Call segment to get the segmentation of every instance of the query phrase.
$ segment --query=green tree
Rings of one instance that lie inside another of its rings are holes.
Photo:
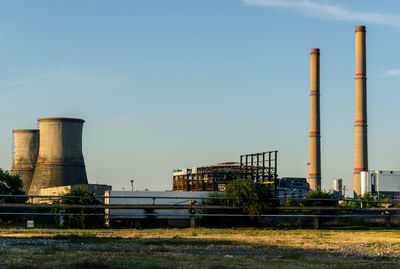
[[[81,215],[84,214],[93,214],[104,213],[104,209],[88,208],[90,209],[76,208],[70,208],[64,207],[61,209],[57,209],[56,212],[59,213],[63,212],[68,213],[76,213],[76,215],[70,215],[64,216],[64,220],[66,225],[71,228],[89,228],[104,227],[104,216],[100,215]],[[67,192],[60,198],[53,203],[68,205],[70,204],[81,205],[97,205],[102,203],[98,200],[97,200],[93,193],[89,192],[85,187],[81,186],[77,186],[72,188]]]
[[[22,189],[22,182],[21,178],[17,175],[10,175],[9,171],[4,170],[0,168],[0,194],[19,195],[25,195],[25,193]],[[26,202],[27,198],[25,197],[0,197],[0,202],[9,203],[22,203]]]
[[[338,201],[334,199],[333,194],[324,190],[310,190],[306,195],[306,199],[303,203],[304,206],[336,206],[338,205]],[[309,199],[311,200],[306,200]]]
[[[227,197],[232,198],[236,206],[242,206],[244,214],[255,215],[259,215],[276,206],[277,206],[278,202],[274,198],[273,194],[265,184],[257,183],[242,179],[237,179],[227,184],[225,193]]]
[[[376,203],[374,202],[378,200],[371,195],[371,193],[365,193],[365,194],[361,196],[356,200],[358,201],[346,201],[342,203],[341,202],[341,206],[347,207],[362,208],[360,207],[367,208],[380,208],[384,207],[384,204],[382,203]],[[385,199],[388,201],[389,201],[389,199]]]

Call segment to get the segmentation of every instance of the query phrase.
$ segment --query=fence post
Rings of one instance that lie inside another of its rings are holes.
[[[195,228],[196,227],[195,216],[195,209],[191,209],[189,210],[191,215],[190,218],[190,226],[191,228]],[[190,200],[189,203],[189,205],[194,205],[196,202],[196,200]]]
[[[317,215],[314,218],[314,229],[319,229],[320,227],[320,220],[318,215],[320,212],[320,210],[317,210],[313,211],[313,214]]]
[[[314,229],[319,229],[319,218],[320,217],[316,216],[314,218]]]
[[[385,224],[385,228],[389,229],[391,226],[391,219],[390,214],[388,211],[387,214],[384,215],[385,221],[384,220]]]

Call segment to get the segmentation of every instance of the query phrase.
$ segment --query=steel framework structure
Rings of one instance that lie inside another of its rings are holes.
[[[176,175],[173,176],[173,191],[223,191],[224,186],[230,181],[237,179],[245,179],[256,182],[265,183],[274,183],[275,188],[277,185],[277,151],[272,151],[268,152],[240,155],[240,163],[236,162],[226,162],[210,166],[198,167],[193,171],[189,169],[186,174]]]

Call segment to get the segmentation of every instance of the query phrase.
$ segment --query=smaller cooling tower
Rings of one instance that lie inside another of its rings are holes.
[[[84,120],[72,118],[38,118],[40,134],[39,152],[32,182],[29,192],[30,195],[38,195],[41,188],[53,187],[70,185],[87,184],[87,179],[82,149],[82,132]]]
[[[23,129],[19,130],[13,130],[14,152],[12,167],[11,171],[11,175],[19,175],[22,180],[23,186],[22,190],[27,193],[29,190],[32,180],[34,172],[34,168],[37,158],[38,154],[39,138],[39,130],[35,129]]]

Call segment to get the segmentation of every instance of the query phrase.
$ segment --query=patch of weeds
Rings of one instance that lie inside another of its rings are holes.
[[[175,235],[171,238],[174,239],[180,239],[182,238],[178,235]]]
[[[71,265],[75,268],[85,268],[90,269],[94,268],[99,269],[106,269],[110,268],[110,264],[106,263],[102,261],[94,260],[83,260],[85,261],[80,261]],[[113,266],[112,268],[126,268],[124,267],[117,267]]]
[[[192,230],[191,235],[195,237],[196,235],[197,237],[197,232],[195,231],[193,231]]]
[[[76,234],[58,234],[54,236],[54,239],[59,240],[71,240],[83,238],[80,235]]]

